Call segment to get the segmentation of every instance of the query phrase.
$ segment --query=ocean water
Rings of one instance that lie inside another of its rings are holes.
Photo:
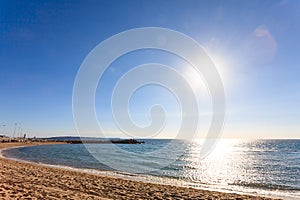
[[[191,142],[180,140],[160,140],[144,140],[146,144],[74,144],[52,145],[25,147],[5,150],[3,154],[8,157],[12,158],[64,167],[69,167],[93,173],[102,173],[143,181],[177,185],[205,189],[232,192],[255,194],[267,196],[274,196],[286,199],[300,199],[300,140],[241,140],[221,139],[211,153],[206,158],[200,158],[202,140]]]

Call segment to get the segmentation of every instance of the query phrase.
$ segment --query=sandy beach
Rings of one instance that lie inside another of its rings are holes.
[[[0,160],[0,199],[233,199],[237,200],[244,199],[269,199],[271,198],[259,197],[229,193],[225,193],[208,191],[189,188],[171,186],[139,182],[118,178],[95,175],[41,165],[11,160],[2,157]],[[0,143],[0,149],[20,146],[50,144],[48,143]]]

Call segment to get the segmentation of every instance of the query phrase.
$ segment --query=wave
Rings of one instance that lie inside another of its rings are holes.
[[[246,187],[255,188],[265,189],[272,190],[276,190],[293,191],[300,191],[300,189],[299,187],[284,185],[274,184],[258,183],[253,183],[241,182],[237,182],[235,183],[231,183],[227,185],[233,185]]]

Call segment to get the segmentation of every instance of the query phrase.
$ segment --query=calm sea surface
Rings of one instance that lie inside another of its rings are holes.
[[[191,142],[176,140],[156,140],[144,140],[146,144],[119,144],[115,145],[111,144],[75,144],[38,146],[10,149],[3,152],[5,156],[18,159],[47,164],[76,168],[93,173],[103,173],[138,180],[208,189],[224,191],[229,191],[283,197],[287,199],[300,199],[300,140],[254,140],[250,141],[221,139],[210,155],[203,159],[199,157],[202,141]]]

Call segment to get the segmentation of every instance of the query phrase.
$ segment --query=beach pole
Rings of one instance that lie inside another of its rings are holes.
[[[17,123],[15,123],[15,126],[13,134],[13,138],[15,138],[16,129],[17,127]]]
[[[23,134],[23,128],[21,128],[21,130],[19,134],[19,138],[21,138]]]
[[[5,132],[4,127],[3,130],[3,136],[5,136]],[[3,127],[7,126],[4,124],[2,125],[0,126]]]

